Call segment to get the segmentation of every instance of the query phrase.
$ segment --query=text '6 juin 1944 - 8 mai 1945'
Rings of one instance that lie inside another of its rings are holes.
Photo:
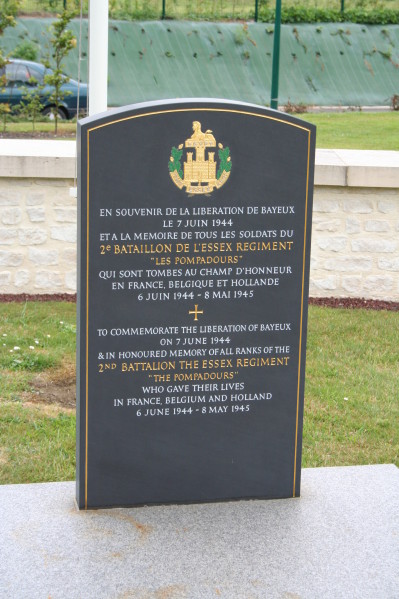
[[[315,137],[314,126],[290,116],[258,106],[220,100],[191,100],[142,103],[81,120],[78,127],[79,177],[78,375],[77,390],[77,501],[80,508],[241,499],[294,497],[300,494],[301,451]]]

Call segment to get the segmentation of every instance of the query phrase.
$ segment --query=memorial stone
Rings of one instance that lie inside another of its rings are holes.
[[[253,105],[214,100],[193,99],[135,105],[81,120],[78,127],[79,274],[78,279],[77,501],[80,508],[259,498],[298,497],[300,490],[301,453],[315,135],[314,126],[288,115]]]

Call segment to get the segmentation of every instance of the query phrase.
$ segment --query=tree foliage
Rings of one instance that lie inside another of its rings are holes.
[[[2,35],[7,27],[15,25],[15,18],[20,6],[21,0],[0,0],[0,35]]]
[[[6,130],[7,118],[11,113],[11,109],[9,104],[7,103],[0,103],[0,116],[3,122],[3,132],[7,131]]]
[[[61,87],[70,80],[63,74],[64,60],[72,48],[76,47],[76,39],[71,31],[67,28],[75,13],[66,9],[59,15],[57,20],[52,23],[50,30],[51,57],[45,63],[46,67],[53,69],[44,76],[44,82],[54,88],[49,97],[49,101],[53,105],[53,109],[55,128],[55,133],[57,133],[58,127],[58,121],[63,99],[70,92],[65,92]]]
[[[0,36],[2,36],[6,28],[15,26],[16,23],[15,18],[19,9],[21,0],[0,0]],[[7,60],[0,46],[0,69],[3,68]],[[4,81],[0,81],[0,85],[4,85]]]
[[[32,122],[32,130],[35,131],[35,124],[37,119],[41,113],[43,105],[40,94],[43,89],[43,86],[38,84],[38,82],[32,77],[30,81],[31,88],[24,88],[24,94],[20,103],[18,107],[19,113],[25,117]]]
[[[28,40],[25,40],[14,49],[12,53],[13,58],[17,58],[19,59],[33,61],[37,61],[38,53],[38,46]]]

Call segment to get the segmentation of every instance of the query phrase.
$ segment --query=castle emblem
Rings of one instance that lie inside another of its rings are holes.
[[[193,134],[184,143],[172,148],[168,166],[171,178],[175,184],[179,189],[186,188],[186,192],[190,194],[210,194],[216,188],[222,187],[229,177],[232,165],[228,147],[224,148],[222,144],[217,142],[211,130],[201,131],[201,122],[193,121]],[[183,164],[183,170],[181,164],[184,148],[186,148],[186,159]],[[218,147],[218,161],[215,160],[215,155]],[[194,151],[187,151],[192,148]]]

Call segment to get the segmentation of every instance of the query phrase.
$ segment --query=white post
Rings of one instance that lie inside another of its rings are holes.
[[[89,13],[89,116],[107,111],[107,92],[108,70],[108,0],[90,0]]]

